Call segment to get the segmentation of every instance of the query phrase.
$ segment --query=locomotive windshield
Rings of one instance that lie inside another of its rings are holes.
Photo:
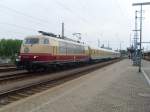
[[[38,44],[39,43],[39,39],[37,38],[28,38],[26,39],[25,40],[25,44]]]

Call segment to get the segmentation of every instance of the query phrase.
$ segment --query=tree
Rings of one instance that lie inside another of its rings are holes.
[[[10,39],[1,39],[0,42],[0,57],[7,58],[12,58],[16,56],[14,55],[20,51],[21,43],[22,45],[22,40],[14,39],[16,40]]]

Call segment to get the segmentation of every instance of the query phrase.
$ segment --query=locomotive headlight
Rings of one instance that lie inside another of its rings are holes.
[[[21,56],[18,56],[19,59],[21,59]]]
[[[36,56],[32,57],[35,59],[38,57]]]
[[[17,62],[21,60],[21,56],[17,56],[19,57],[17,58],[16,59]]]

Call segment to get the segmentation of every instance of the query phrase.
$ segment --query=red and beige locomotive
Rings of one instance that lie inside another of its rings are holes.
[[[85,62],[93,61],[97,60],[110,59],[115,58],[120,56],[120,54],[121,53],[110,50],[108,50],[100,48],[94,48],[87,45],[83,43],[69,39],[70,38],[60,38],[53,34],[40,31],[41,35],[30,36],[25,38],[22,44],[19,56],[17,60],[16,59],[18,68],[19,67],[21,66],[26,69],[30,71],[31,70],[35,70],[41,68],[47,68],[54,65],[63,65],[72,63]]]

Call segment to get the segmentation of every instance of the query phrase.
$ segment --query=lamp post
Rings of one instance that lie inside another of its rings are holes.
[[[141,67],[142,55],[142,51],[141,47],[142,41],[142,12],[143,8],[142,10],[144,4],[145,5],[150,5],[150,2],[145,2],[143,3],[134,3],[131,5],[136,6],[140,6],[140,51],[139,64],[139,72],[141,72]]]

